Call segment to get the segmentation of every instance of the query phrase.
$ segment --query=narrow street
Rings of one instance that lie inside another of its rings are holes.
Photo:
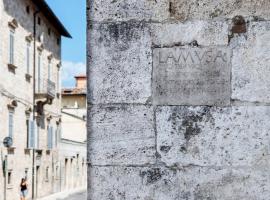
[[[87,196],[86,191],[82,193],[78,193],[70,196],[64,199],[56,199],[59,200],[86,200],[87,198]]]

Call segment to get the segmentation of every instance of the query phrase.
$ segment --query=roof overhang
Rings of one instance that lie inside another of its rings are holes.
[[[45,0],[30,0],[34,3],[33,4],[37,6],[37,7],[54,27],[58,30],[61,35],[65,37],[72,38],[72,36],[70,34],[58,18],[54,13],[47,3],[46,4]]]

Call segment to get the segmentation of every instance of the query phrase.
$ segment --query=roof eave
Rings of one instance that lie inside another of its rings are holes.
[[[58,18],[54,13],[47,3],[43,0],[32,0],[32,1],[38,8],[43,14],[53,25],[59,32],[61,35],[62,36],[69,38],[72,38],[71,34],[70,34]]]

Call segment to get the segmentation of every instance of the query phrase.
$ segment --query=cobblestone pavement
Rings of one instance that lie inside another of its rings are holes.
[[[61,199],[62,200],[86,200],[87,199],[87,195],[86,192],[82,192],[84,193],[78,193],[70,196],[64,199]],[[60,200],[60,199],[56,199],[59,200]]]

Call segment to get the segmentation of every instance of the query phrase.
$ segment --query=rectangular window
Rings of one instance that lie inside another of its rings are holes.
[[[7,180],[7,184],[10,185],[12,184],[12,171],[10,171],[12,170],[8,171],[8,175],[7,178],[8,176]]]
[[[53,147],[53,127],[49,125],[48,124],[47,131],[47,147],[48,149],[52,149]]]
[[[27,42],[26,51],[26,68],[27,74],[30,74],[30,42]]]
[[[39,53],[38,56],[38,90],[40,93],[41,89],[41,53]]]
[[[55,133],[55,142],[54,140],[55,143],[54,144],[56,148],[58,145],[58,141],[60,130],[60,126],[58,123],[57,126]]]
[[[57,72],[57,78],[56,87],[57,93],[60,93],[60,86],[59,88],[60,82],[60,70],[58,67]]]
[[[29,171],[27,167],[25,170],[25,178],[27,181],[28,177],[28,171]]]
[[[40,132],[40,128],[41,127],[37,126],[37,130],[36,135],[37,133],[36,138],[36,148],[39,149],[39,138]]]
[[[30,146],[30,121],[28,118],[26,121],[26,147],[29,148]]]
[[[13,117],[14,119],[14,115],[13,111],[9,111],[9,130],[8,128],[9,132],[9,137],[13,138],[13,133],[14,125],[13,122],[14,124],[14,120]]]
[[[14,30],[10,30],[9,43],[9,64],[14,64]]]
[[[29,121],[30,125],[30,129],[29,134],[30,134],[29,141],[29,148],[34,148],[35,144],[35,125],[34,121]]]
[[[46,167],[46,175],[45,173],[46,177],[46,181],[49,181],[49,167]]]
[[[48,64],[48,80],[51,80],[51,61],[49,59]]]

